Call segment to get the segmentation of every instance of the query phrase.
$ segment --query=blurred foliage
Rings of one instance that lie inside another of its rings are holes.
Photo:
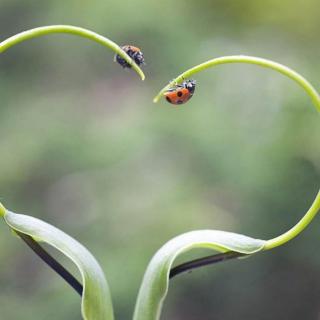
[[[113,294],[117,319],[129,319],[146,265],[156,250],[169,239],[183,232],[204,228],[227,230],[265,239],[275,236],[291,227],[308,208],[320,185],[319,116],[301,89],[280,75],[252,66],[223,66],[199,75],[196,93],[187,105],[175,108],[163,101],[156,105],[151,102],[154,94],[176,75],[194,65],[214,57],[230,54],[249,54],[272,59],[296,69],[318,88],[320,83],[318,0],[294,1],[180,1],[75,1],[61,2],[2,0],[0,4],[1,39],[33,27],[52,24],[73,24],[91,29],[106,36],[120,44],[134,44],[142,48],[146,58],[146,80],[143,84],[133,72],[123,70],[114,63],[112,53],[94,43],[67,35],[55,35],[22,43],[2,54],[0,61],[0,143],[1,153],[0,162],[1,200],[7,208],[36,216],[53,224],[75,237],[88,247],[102,264]],[[274,318],[315,319],[319,316],[319,285],[318,228],[317,218],[300,237],[284,247],[244,261],[240,260],[202,269],[173,280],[162,319],[270,319]],[[1,224],[0,229],[1,251],[0,296],[1,318],[8,319],[79,319],[80,298]]]

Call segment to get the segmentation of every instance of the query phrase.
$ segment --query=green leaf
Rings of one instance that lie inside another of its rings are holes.
[[[134,315],[134,320],[159,320],[163,303],[168,291],[170,269],[176,257],[182,253],[195,248],[210,248],[222,252],[232,251],[247,254],[252,254],[262,250],[266,241],[255,239],[242,235],[228,232],[213,230],[200,230],[186,233],[176,237],[165,244],[153,257],[146,271],[139,293],[136,304]]]
[[[1,207],[0,215],[2,215],[5,221],[11,229],[30,236],[35,240],[45,242],[60,251],[74,262],[78,268],[81,274],[83,287],[82,303],[81,307],[83,319],[88,320],[113,320],[113,311],[111,298],[108,286],[103,271],[94,257],[86,248],[77,241],[62,231],[51,225],[45,222],[33,217],[25,215],[13,213]]]

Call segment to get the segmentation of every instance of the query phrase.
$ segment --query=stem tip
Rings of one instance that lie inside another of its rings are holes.
[[[5,208],[2,204],[1,202],[0,204],[0,216],[3,217],[4,217],[5,213],[6,213],[6,209]]]

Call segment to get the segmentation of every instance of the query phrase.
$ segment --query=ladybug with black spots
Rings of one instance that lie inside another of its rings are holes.
[[[125,51],[135,62],[138,66],[145,64],[144,56],[140,49],[140,48],[130,45],[126,45],[121,47],[121,49]],[[131,65],[124,59],[119,55],[117,53],[114,60],[120,64],[123,68],[131,68]]]
[[[164,94],[164,96],[169,103],[176,105],[184,104],[185,103],[193,96],[195,89],[196,85],[196,81],[191,79],[185,81],[181,84],[178,84],[171,88],[167,90]]]

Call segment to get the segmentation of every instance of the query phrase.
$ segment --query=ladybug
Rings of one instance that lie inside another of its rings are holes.
[[[145,62],[143,54],[140,49],[140,48],[130,45],[126,45],[121,47],[121,49],[125,51],[135,62],[138,66],[139,66],[146,63]],[[120,56],[121,55],[116,54],[114,60],[120,64],[123,68],[131,68],[131,65],[124,59]]]
[[[167,90],[164,94],[164,96],[169,103],[177,105],[186,103],[193,95],[195,90],[196,85],[196,81],[191,79],[185,81],[181,84],[176,85],[173,87]]]

